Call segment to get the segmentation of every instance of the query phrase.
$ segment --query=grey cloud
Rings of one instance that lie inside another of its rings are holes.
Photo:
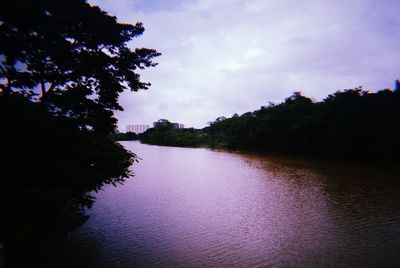
[[[395,0],[350,0],[346,1],[330,0],[323,1],[317,0],[300,1],[288,0],[234,0],[164,1],[160,1],[99,0],[92,1],[126,22],[142,21],[146,29],[144,35],[133,42],[132,46],[155,48],[164,54],[156,60],[160,63],[155,69],[142,71],[142,79],[153,84],[147,92],[125,93],[120,98],[125,111],[118,114],[120,128],[124,130],[124,125],[137,122],[150,123],[160,118],[167,118],[190,126],[203,127],[209,121],[221,115],[230,116],[236,112],[241,113],[256,109],[270,101],[279,102],[296,90],[316,99],[320,99],[337,90],[363,85],[368,89],[379,89],[390,87],[395,79],[399,78],[400,53],[398,47],[400,40],[400,17],[396,14],[400,8],[400,2]],[[158,109],[165,106],[169,109]]]

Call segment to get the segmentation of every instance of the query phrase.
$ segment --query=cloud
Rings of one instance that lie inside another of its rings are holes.
[[[337,90],[363,85],[368,89],[379,89],[390,87],[394,80],[400,78],[399,68],[400,54],[398,47],[400,36],[400,17],[396,14],[400,7],[400,2],[395,0],[351,0],[345,1],[329,0],[325,1],[313,0],[305,1],[283,0],[198,0],[187,1],[123,0],[95,0],[89,1],[117,16],[121,21],[131,23],[142,21],[146,29],[144,35],[133,42],[131,47],[145,47],[154,48],[164,54],[157,59],[159,66],[141,72],[142,80],[152,82],[151,90],[136,93],[126,92],[120,98],[125,111],[118,114],[120,129],[124,129],[124,124],[150,123],[160,118],[165,118],[191,126],[202,127],[209,121],[221,115],[230,116],[236,112],[241,113],[257,109],[270,101],[279,102],[296,90],[300,90],[305,94],[318,100]]]

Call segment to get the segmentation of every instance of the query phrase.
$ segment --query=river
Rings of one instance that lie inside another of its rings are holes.
[[[394,170],[361,166],[350,166],[306,160],[278,158],[201,149],[165,147],[145,145],[138,142],[123,142],[124,146],[138,155],[142,159],[133,165],[134,176],[121,186],[108,186],[96,194],[97,200],[92,208],[87,212],[90,218],[84,225],[71,233],[68,239],[64,254],[60,259],[60,266],[71,267],[257,267],[400,267],[400,174]]]

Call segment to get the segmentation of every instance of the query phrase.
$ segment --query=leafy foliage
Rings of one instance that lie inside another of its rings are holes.
[[[47,105],[49,110],[57,114],[66,115],[75,119],[81,128],[87,128],[106,133],[110,133],[116,122],[111,111],[123,109],[118,103],[118,95],[127,88],[133,91],[149,88],[150,84],[140,81],[140,75],[135,71],[148,67],[155,66],[151,59],[161,54],[154,50],[143,48],[133,50],[128,46],[128,42],[141,35],[145,29],[140,22],[134,25],[118,23],[115,17],[109,15],[98,7],[89,5],[85,0],[63,0],[59,1],[45,0],[21,0],[17,1],[5,0],[0,11],[0,34],[1,38],[0,47],[1,59],[0,72],[0,89],[7,94],[14,90],[34,91],[39,89],[41,94],[40,100]]]
[[[118,133],[113,135],[113,138],[116,140],[121,141],[138,140],[138,135],[136,133],[132,132],[128,132],[124,133]]]
[[[144,143],[172,146],[195,147],[202,146],[260,151],[272,153],[331,158],[346,160],[399,163],[400,148],[400,117],[400,93],[398,85],[394,91],[386,89],[373,94],[358,88],[336,92],[320,102],[316,102],[304,96],[300,92],[296,92],[279,104],[270,103],[253,112],[248,112],[240,116],[236,114],[229,118],[219,117],[207,127],[201,130],[181,130],[168,127],[150,129],[138,137]]]
[[[71,212],[93,205],[94,198],[91,192],[100,190],[106,184],[118,185],[130,176],[129,168],[136,158],[134,154],[127,151],[120,145],[104,135],[91,131],[85,131],[76,126],[74,121],[65,117],[56,117],[50,113],[42,106],[16,94],[0,95],[0,123],[3,130],[0,135],[1,160],[0,165],[0,210],[2,217],[0,224],[0,240],[7,248],[7,266],[14,267],[38,267],[38,262],[26,263],[37,258],[37,252],[43,251],[43,247],[48,247],[47,240],[62,236],[66,231],[82,222],[84,218]]]
[[[122,183],[129,175],[129,167],[135,159],[133,153],[127,152],[124,148],[107,137],[94,132],[81,131],[69,118],[57,118],[48,113],[43,107],[17,95],[7,96],[2,95],[0,99],[0,121],[5,130],[1,135],[0,144],[2,152],[6,157],[2,162],[1,168],[2,178],[1,183],[3,195],[9,193],[10,189],[21,192],[34,191],[39,194],[50,195],[54,194],[54,198],[57,202],[76,203],[82,206],[91,206],[93,199],[87,192],[100,190],[105,184],[114,184]]]
[[[198,147],[203,145],[207,143],[206,135],[200,131],[192,128],[186,129],[174,129],[170,123],[166,125],[148,129],[146,132],[139,134],[139,138],[142,142],[150,144],[154,144],[167,146],[190,147]]]
[[[3,141],[15,147],[3,152],[10,155],[4,163],[10,167],[14,167],[18,172],[8,172],[5,177],[11,182],[33,188],[41,188],[52,187],[70,189],[68,197],[73,199],[80,205],[89,207],[91,198],[85,192],[99,189],[104,184],[120,182],[127,177],[129,164],[135,160],[134,155],[128,152],[109,138],[115,127],[114,111],[123,109],[118,102],[118,95],[127,88],[133,91],[148,88],[149,84],[141,81],[137,70],[157,65],[151,59],[161,54],[154,50],[144,48],[132,50],[127,43],[143,33],[144,29],[140,22],[134,25],[118,23],[116,17],[109,15],[98,7],[89,5],[85,0],[63,0],[59,1],[43,0],[25,0],[13,1],[5,0],[0,11],[0,91],[3,126],[14,131],[3,137]],[[27,151],[27,168],[17,168],[23,148],[32,148]],[[40,179],[27,180],[32,174]],[[24,132],[25,138],[14,139]]]
[[[138,70],[157,65],[151,60],[161,54],[152,49],[143,48],[131,49],[130,42],[144,32],[142,23],[130,24],[118,23],[116,17],[109,15],[98,7],[89,5],[85,0],[4,0],[0,12],[0,124],[2,128],[0,135],[1,160],[0,165],[0,211],[2,218],[0,225],[0,241],[5,244],[8,253],[7,266],[37,267],[39,263],[27,264],[24,257],[32,253],[32,248],[40,248],[39,244],[47,238],[54,237],[54,232],[70,229],[74,218],[70,211],[92,206],[94,199],[90,192],[98,191],[105,185],[123,183],[130,174],[129,167],[137,158],[134,154],[126,150],[111,137],[116,123],[113,112],[123,109],[118,102],[119,95],[126,89],[136,91],[149,88],[150,84],[140,80]]]
[[[400,90],[382,90],[375,93],[370,93],[359,88],[355,88],[334,93],[321,102],[315,102],[297,92],[278,105],[271,104],[258,110],[216,122],[203,130],[209,135],[209,145],[225,146],[229,148],[259,150],[276,153],[327,157],[365,161],[381,161],[399,162],[400,143],[398,138],[400,134]]]

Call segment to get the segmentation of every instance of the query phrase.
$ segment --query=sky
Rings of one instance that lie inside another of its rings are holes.
[[[160,65],[141,71],[142,80],[152,84],[149,90],[123,93],[119,100],[125,111],[116,114],[120,131],[125,132],[126,124],[149,124],[162,118],[183,124],[187,127],[201,128],[220,116],[230,117],[235,113],[241,114],[258,109],[270,102],[279,103],[296,91],[300,91],[305,95],[319,101],[336,91],[361,86],[373,92],[380,89],[393,88],[395,79],[400,79],[400,0],[205,0],[88,0],[92,4],[97,5],[110,14],[117,16],[119,22],[128,23],[144,22],[145,33],[130,44],[131,48],[140,47],[153,48],[163,54],[154,60]]]

